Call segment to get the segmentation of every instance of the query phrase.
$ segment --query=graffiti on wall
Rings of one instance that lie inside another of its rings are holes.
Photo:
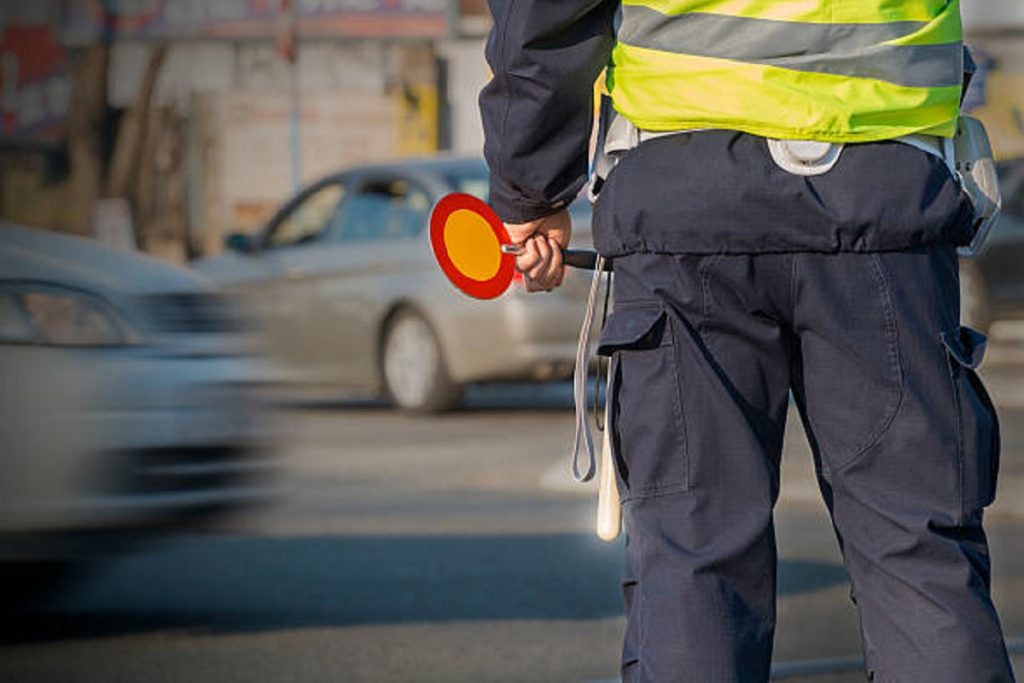
[[[71,81],[64,49],[56,41],[51,26],[5,23],[0,34],[0,136],[3,140],[24,143],[52,143],[60,139],[64,130],[64,122],[70,105]]]
[[[62,32],[70,42],[86,42],[115,35],[139,39],[202,38],[271,38],[280,31],[282,17],[280,0],[114,0],[69,0]],[[369,38],[392,37],[441,38],[450,35],[450,20],[453,12],[451,0],[293,0],[297,33],[304,37],[356,37]]]

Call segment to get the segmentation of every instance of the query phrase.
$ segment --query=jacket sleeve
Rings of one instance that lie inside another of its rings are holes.
[[[594,111],[594,82],[608,61],[613,42],[613,23],[619,0],[489,0],[494,23],[485,52],[494,77],[479,96],[485,139],[484,153],[491,171],[490,204],[505,222],[519,223],[550,215],[573,200],[587,179],[588,155]]]

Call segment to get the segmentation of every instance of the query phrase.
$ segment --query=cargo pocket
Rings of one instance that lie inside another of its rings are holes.
[[[631,499],[686,490],[690,487],[679,371],[672,322],[660,302],[644,303],[618,303],[607,321],[599,342],[598,354],[611,357],[608,398],[611,442],[623,501]]]
[[[998,419],[994,406],[976,370],[983,358],[987,341],[983,334],[967,327],[960,327],[942,334],[942,340],[947,352],[947,359],[956,409],[956,421],[959,459],[962,514],[968,515],[991,504],[995,498],[1000,456],[1000,441]]]

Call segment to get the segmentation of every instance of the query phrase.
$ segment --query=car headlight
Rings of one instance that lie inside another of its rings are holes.
[[[140,337],[131,324],[111,305],[99,297],[75,289],[48,285],[22,285],[12,288],[0,289],[0,342],[80,347],[118,346],[139,343]]]

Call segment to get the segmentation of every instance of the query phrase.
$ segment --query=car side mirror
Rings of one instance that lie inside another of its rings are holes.
[[[225,239],[225,246],[230,250],[242,253],[251,253],[256,251],[256,244],[254,239],[250,235],[241,233],[231,233]]]

